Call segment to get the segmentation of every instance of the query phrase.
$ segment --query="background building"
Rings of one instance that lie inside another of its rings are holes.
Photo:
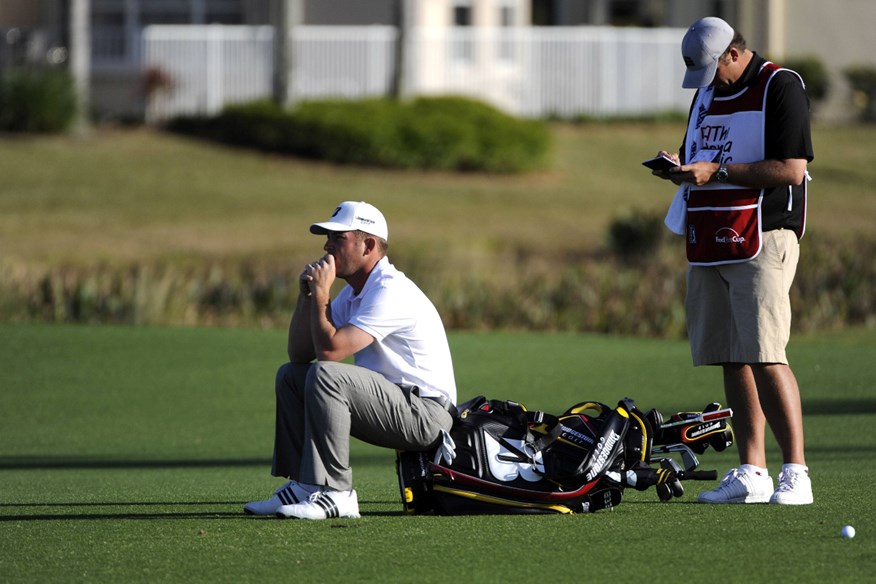
[[[382,25],[405,29],[416,28],[465,34],[464,30],[509,29],[524,27],[568,27],[597,26],[659,28],[683,28],[700,16],[713,15],[724,17],[746,35],[752,48],[781,63],[782,58],[817,57],[829,68],[831,87],[828,99],[815,110],[820,119],[830,121],[842,120],[849,114],[850,94],[841,70],[851,65],[875,63],[876,38],[869,30],[876,17],[876,4],[870,0],[838,0],[828,3],[817,0],[599,0],[89,0],[92,53],[90,79],[92,109],[98,118],[143,115],[147,91],[143,59],[143,32],[150,25],[182,24],[269,25],[278,2],[288,2],[295,7],[294,23],[303,26],[347,26]],[[23,62],[60,64],[65,59],[70,43],[70,6],[76,0],[1,0],[0,13],[0,70]],[[420,58],[416,69],[427,70],[445,57],[439,54]],[[481,61],[481,68],[494,67],[490,61]],[[636,75],[640,71],[628,70],[624,75]]]

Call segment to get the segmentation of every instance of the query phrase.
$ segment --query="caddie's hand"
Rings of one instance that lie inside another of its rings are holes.
[[[721,165],[713,162],[701,161],[682,166],[674,172],[670,171],[672,181],[677,184],[684,182],[698,186],[702,186],[712,181],[715,174]]]
[[[657,153],[657,157],[662,156],[667,157],[673,160],[676,164],[680,166],[680,159],[678,153],[672,153],[662,150]],[[673,176],[669,170],[652,170],[652,175],[656,176],[662,179],[671,180]]]
[[[326,254],[325,256],[307,265],[303,275],[309,278],[307,282],[311,293],[316,294],[322,293],[329,294],[332,285],[336,277],[335,266],[335,260],[332,255]]]

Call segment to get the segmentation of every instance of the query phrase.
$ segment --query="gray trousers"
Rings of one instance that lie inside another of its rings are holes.
[[[426,450],[437,443],[442,429],[449,431],[453,421],[451,415],[437,401],[424,399],[389,381],[379,374],[364,368],[342,363],[321,361],[307,364],[288,363],[279,368],[276,379],[276,424],[272,475],[279,477],[287,477],[303,483],[325,486],[338,490],[351,490],[352,474],[349,463],[349,442],[351,436],[378,446],[401,450]]]

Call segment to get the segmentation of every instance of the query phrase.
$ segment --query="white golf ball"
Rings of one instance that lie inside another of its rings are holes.
[[[841,529],[841,534],[843,538],[851,538],[855,537],[856,532],[854,527],[850,525],[846,525]]]

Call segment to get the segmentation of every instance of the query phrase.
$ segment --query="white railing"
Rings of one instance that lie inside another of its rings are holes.
[[[406,91],[412,94],[435,93],[459,93],[483,98],[513,113],[528,117],[638,114],[669,110],[687,111],[691,98],[691,91],[682,89],[683,67],[680,55],[680,42],[685,29],[650,29],[595,27],[536,27],[516,29],[454,29],[442,31],[416,30],[407,48],[412,57],[407,60]]]
[[[143,34],[143,68],[148,78],[165,80],[151,89],[147,105],[147,120],[156,121],[182,114],[215,114],[226,104],[260,99],[271,95],[273,70],[273,29],[268,26],[239,26],[164,25],[147,27]]]
[[[404,64],[401,89],[404,95],[462,94],[483,99],[509,112],[526,117],[633,115],[668,110],[687,111],[692,92],[680,89],[683,72],[679,46],[684,29],[643,29],[598,27],[486,29],[474,28],[438,30],[416,29],[408,32],[404,42]],[[273,30],[269,26],[148,26],[143,33],[143,69],[160,72],[172,81],[168,87],[154,90],[149,100],[147,119],[160,120],[179,114],[216,114],[225,104],[270,97],[273,77]],[[390,90],[396,59],[397,30],[389,26],[352,27],[303,26],[293,30],[294,73],[290,89],[295,100],[329,97],[357,98],[386,95]]]
[[[343,26],[309,26],[300,28],[294,32],[293,52],[295,63],[292,90],[295,99],[310,99],[328,96],[350,98],[387,95],[391,87],[394,66],[397,32],[394,27],[384,26],[355,27]]]

